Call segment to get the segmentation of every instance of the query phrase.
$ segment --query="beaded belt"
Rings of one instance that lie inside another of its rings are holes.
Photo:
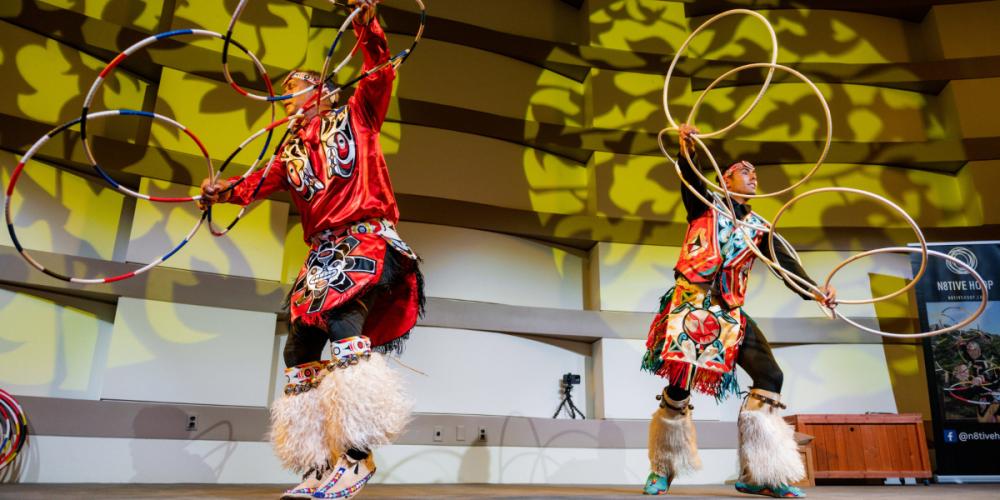
[[[394,224],[386,219],[368,219],[370,220],[355,223],[334,229],[326,229],[313,234],[309,239],[311,244],[315,247],[327,241],[336,241],[347,235],[368,234],[378,235],[383,238],[398,251],[412,259],[417,259],[416,255],[402,239],[397,232]]]
[[[360,234],[381,234],[388,231],[395,232],[395,227],[391,222],[385,219],[368,219],[370,220],[350,224],[345,227],[343,226],[333,229],[324,229],[314,234],[310,237],[310,241],[313,245],[317,245],[327,241],[335,241],[347,235]]]

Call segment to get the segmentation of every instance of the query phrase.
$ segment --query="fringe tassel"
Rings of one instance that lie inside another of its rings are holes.
[[[670,304],[673,298],[675,287],[671,287],[660,299],[660,305],[659,303],[658,313],[662,313]]]
[[[644,355],[641,366],[641,370],[649,373],[656,374],[661,370],[663,363],[661,355],[665,342],[663,338],[656,343],[653,349],[648,349]]]
[[[707,370],[695,369],[694,377],[690,380],[689,372],[693,369],[691,364],[679,361],[672,361],[666,362],[661,358],[662,348],[662,341],[653,350],[647,350],[643,358],[641,369],[666,379],[670,385],[675,385],[713,396],[717,402],[721,402],[730,396],[739,393],[739,388],[734,371],[723,373]]]
[[[660,299],[659,309],[650,328],[647,338],[646,344],[647,350],[661,352],[665,338],[666,322],[668,318],[667,309],[671,304],[674,292],[674,288],[670,288]]]
[[[703,388],[699,385],[700,377],[696,376],[695,381],[695,390],[711,395],[715,398],[716,402],[720,403],[730,396],[739,394],[739,387],[736,380],[735,371],[725,373],[707,372],[718,376],[716,380],[708,387]],[[699,370],[699,374],[705,372]]]
[[[414,263],[414,272],[416,277],[418,300],[418,314],[420,318],[423,318],[425,314],[425,308],[426,298],[424,292],[424,277],[419,266],[420,259],[418,257],[418,261]]]
[[[410,332],[407,333],[399,337],[381,345],[372,347],[373,351],[385,355],[394,354],[398,356],[402,355],[406,342],[409,338]]]

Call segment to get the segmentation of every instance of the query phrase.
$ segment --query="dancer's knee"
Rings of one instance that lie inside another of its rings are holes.
[[[772,363],[768,368],[752,375],[752,387],[780,394],[783,384],[783,372],[776,363]]]

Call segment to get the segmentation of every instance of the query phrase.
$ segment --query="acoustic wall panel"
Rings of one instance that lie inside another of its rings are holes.
[[[126,298],[120,298],[104,376],[102,399],[112,399],[248,406],[266,406],[269,398],[276,315],[272,314]]]

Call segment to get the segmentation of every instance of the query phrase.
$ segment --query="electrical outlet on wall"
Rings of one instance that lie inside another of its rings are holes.
[[[198,426],[197,425],[197,415],[189,415],[186,422],[185,430],[189,432],[197,431]]]
[[[480,426],[478,430],[477,440],[480,442],[486,442],[487,440],[487,428],[484,426]]]
[[[434,426],[433,437],[433,441],[438,442],[444,441],[443,440],[443,426]]]

